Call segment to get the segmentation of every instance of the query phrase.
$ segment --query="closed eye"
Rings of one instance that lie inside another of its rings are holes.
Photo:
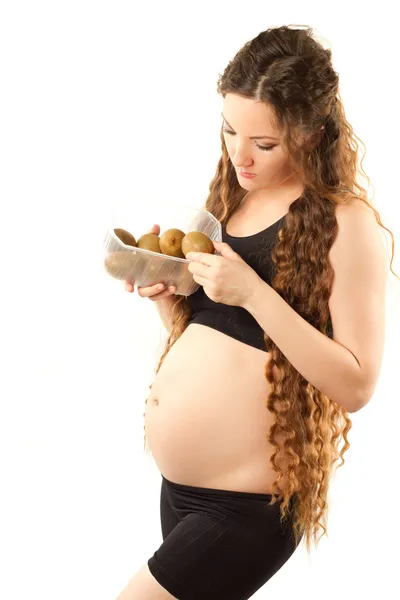
[[[268,146],[262,146],[256,143],[256,145],[259,149],[263,150],[268,151],[272,150],[275,146],[276,145]],[[223,131],[228,134],[234,136],[232,135],[236,135],[236,133],[227,129],[223,127]]]

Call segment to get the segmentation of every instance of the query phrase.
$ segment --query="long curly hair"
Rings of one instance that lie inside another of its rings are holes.
[[[358,139],[346,117],[338,88],[338,76],[331,63],[331,51],[324,48],[313,36],[311,27],[281,26],[265,30],[243,46],[219,76],[217,92],[224,97],[228,93],[267,103],[272,109],[293,167],[304,183],[304,193],[292,203],[272,254],[275,270],[272,286],[286,302],[308,322],[326,335],[329,313],[328,303],[331,293],[334,272],[327,255],[337,236],[336,204],[347,202],[356,196],[372,209],[380,226],[390,233],[392,240],[391,271],[394,253],[394,238],[392,232],[383,226],[378,212],[367,199],[367,191],[356,179],[361,172],[369,182],[361,162],[358,169]],[[270,391],[266,399],[266,407],[274,416],[274,422],[267,434],[267,439],[276,449],[270,460],[271,467],[278,473],[272,488],[271,505],[280,500],[281,521],[291,514],[296,547],[303,537],[309,553],[312,539],[317,547],[319,526],[327,536],[326,524],[328,487],[335,462],[341,459],[340,468],[344,463],[344,454],[349,447],[348,434],[353,425],[346,410],[313,386],[295,369],[266,333],[263,338],[270,357],[264,374],[270,385]],[[221,127],[220,135],[222,152],[204,208],[225,225],[242,200],[246,192],[239,184],[235,170],[229,159]],[[175,296],[172,310],[172,328],[156,370],[157,374],[168,352],[187,327],[192,311],[185,296]],[[281,450],[274,436],[285,432],[284,453],[288,463],[286,472],[276,460]],[[288,479],[288,489],[282,492],[278,483],[285,474]],[[281,375],[275,379],[273,369]],[[147,443],[145,431],[144,447],[146,451]]]

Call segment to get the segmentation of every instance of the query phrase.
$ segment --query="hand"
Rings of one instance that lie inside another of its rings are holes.
[[[139,297],[147,298],[152,301],[156,301],[167,298],[176,294],[176,286],[171,286],[167,289],[165,289],[165,285],[163,283],[159,283],[152,286],[142,287],[138,286],[137,289]],[[125,281],[125,290],[131,293],[134,291],[134,282]]]
[[[263,281],[253,269],[226,243],[213,241],[214,247],[222,256],[200,252],[188,253],[185,258],[192,261],[188,266],[188,270],[192,273],[195,281],[203,286],[205,292],[209,298],[215,302],[223,303],[232,306],[243,306],[253,294],[257,292],[259,286]]]
[[[163,283],[159,283],[151,286],[143,287],[139,286],[137,287],[138,295],[141,297],[150,299],[152,301],[157,301],[166,298],[170,296],[175,295],[176,291],[176,286],[171,286],[167,289],[165,289],[165,285]],[[131,293],[134,291],[134,281],[125,281],[125,290]],[[160,228],[158,224],[153,225],[149,233],[153,233],[159,236]]]

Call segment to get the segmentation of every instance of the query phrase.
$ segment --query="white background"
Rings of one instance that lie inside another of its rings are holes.
[[[1,333],[2,354],[0,440],[0,597],[6,600],[38,599],[43,600],[113,600],[131,577],[162,543],[159,515],[160,475],[151,457],[143,452],[143,412],[153,372],[166,337],[152,302],[126,292],[122,283],[108,276],[102,266],[102,243],[112,215],[117,212],[131,218],[152,200],[171,200],[202,207],[220,155],[219,129],[222,100],[216,93],[217,78],[242,44],[270,26],[292,24],[311,25],[324,44],[331,46],[347,117],[368,150],[363,164],[374,185],[375,201],[385,225],[394,232],[396,243],[394,270],[400,274],[399,245],[400,222],[398,180],[398,25],[391,2],[379,2],[379,13],[363,3],[259,2],[214,2],[209,6],[191,2],[128,2],[112,1],[3,2],[0,14],[1,102],[1,247],[2,252]],[[301,548],[254,598],[350,599],[359,594],[380,594],[387,600],[398,597],[398,502],[399,344],[399,283],[392,275],[388,284],[388,328],[384,360],[377,390],[367,408],[352,416],[351,447],[330,488],[328,533],[310,559]]]

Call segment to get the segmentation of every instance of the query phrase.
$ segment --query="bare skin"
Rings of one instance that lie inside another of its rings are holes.
[[[168,354],[154,382],[146,403],[145,424],[149,447],[159,469],[168,479],[189,485],[265,493],[270,493],[276,472],[268,468],[269,457],[276,449],[266,441],[266,434],[272,423],[271,415],[265,406],[270,386],[264,375],[269,354],[201,325],[191,324]],[[249,194],[248,199],[229,221],[229,232],[233,235],[250,235],[260,228],[260,213],[265,215],[263,228],[283,215],[266,210],[255,212]],[[153,301],[173,295],[173,291],[157,291],[157,285],[138,288],[138,294]],[[187,466],[183,464],[181,444],[186,448]],[[125,288],[130,292],[134,291],[134,283],[125,282]],[[150,231],[159,235],[159,225],[153,225]],[[196,361],[192,360],[191,348],[196,348]],[[288,207],[278,205],[278,213],[286,211]],[[214,414],[214,429],[210,422],[210,414]],[[192,399],[191,403],[186,402],[189,394]],[[209,441],[204,449],[204,439]],[[175,419],[177,411],[181,418]]]
[[[261,493],[270,493],[276,474],[270,464],[270,456],[276,449],[267,442],[266,436],[273,420],[265,405],[270,385],[265,376],[268,353],[241,342],[209,327],[198,324],[190,324],[168,353],[154,381],[146,404],[145,425],[149,448],[160,472],[170,481],[194,486]],[[229,221],[226,228],[231,235],[247,236],[266,228],[286,213],[290,205],[301,193],[303,187],[290,170],[288,158],[279,142],[279,132],[274,127],[272,113],[266,106],[228,93],[224,100],[223,112],[231,127],[226,126],[234,135],[224,134],[230,160],[237,170],[239,184],[248,192],[242,204]],[[116,600],[160,600],[174,598],[152,577],[145,563]],[[138,294],[153,301],[172,295],[170,290],[158,291],[155,286],[138,289]],[[246,179],[239,174],[240,169],[258,174],[254,179]],[[259,135],[276,137],[278,141],[249,139]],[[125,282],[125,289],[132,293],[134,289],[134,282]],[[259,146],[276,146],[270,150],[261,150]],[[280,483],[281,489],[286,487],[285,477]],[[154,226],[150,232],[160,233]]]
[[[149,571],[147,564],[143,564],[140,568],[130,580],[115,600],[169,600],[173,599],[177,600],[175,596],[171,595],[166,589],[162,587]]]
[[[271,387],[265,376],[269,354],[208,327],[198,324],[190,324],[165,358],[163,364],[154,381],[146,404],[145,425],[149,448],[161,473],[171,481],[202,487],[264,493],[270,493],[276,473],[269,464],[270,455],[276,450],[265,439],[273,420],[265,405]],[[289,160],[280,142],[280,133],[274,126],[273,112],[264,105],[228,93],[224,100],[224,128],[235,134],[224,133],[227,150],[231,161],[237,171],[240,184],[247,192],[241,205],[228,221],[227,230],[231,235],[242,236],[252,235],[272,224],[287,212],[291,203],[301,194],[303,187],[291,170]],[[139,289],[140,296],[156,299],[153,288]],[[258,175],[253,179],[247,179],[239,175],[241,169]],[[251,136],[270,136],[261,140],[250,140]]]

